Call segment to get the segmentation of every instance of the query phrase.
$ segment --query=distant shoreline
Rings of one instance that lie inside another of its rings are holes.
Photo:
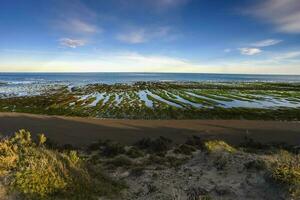
[[[198,72],[142,72],[144,71],[138,72],[139,71],[133,72],[123,72],[119,71],[113,72],[114,71],[108,72],[110,71],[104,72],[95,72],[97,71],[91,72],[82,72],[78,71],[70,72],[57,72],[59,71],[53,72],[39,72],[31,71],[27,72],[23,71],[24,72],[0,72],[0,74],[102,74],[100,73],[109,74],[121,74],[119,73],[128,74],[138,73],[143,74],[193,74],[210,75],[208,74],[215,75],[248,75],[267,76],[300,76],[300,74],[289,74],[269,73],[225,73],[220,73],[214,72],[216,73]]]
[[[143,81],[160,81],[164,80],[178,82],[258,82],[300,82],[300,75],[288,74],[244,74],[200,73],[173,73],[135,72],[73,72],[69,73],[65,72],[64,73],[46,72],[45,73],[29,72],[21,73],[23,72],[0,72],[0,82],[15,81],[23,82],[30,81],[59,82],[64,82],[72,84],[85,83],[104,83],[108,84],[121,83],[129,83]]]

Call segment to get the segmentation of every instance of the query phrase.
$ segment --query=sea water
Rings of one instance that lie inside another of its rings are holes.
[[[65,85],[69,87],[100,83],[108,84],[123,83],[130,84],[141,81],[163,81],[192,82],[300,82],[300,75],[258,75],[236,74],[216,74],[194,73],[0,73],[0,97],[36,95],[41,93],[50,87],[58,87],[62,85]]]

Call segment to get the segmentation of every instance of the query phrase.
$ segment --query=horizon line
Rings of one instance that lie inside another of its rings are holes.
[[[91,73],[89,74],[96,73],[136,73],[155,74],[214,74],[219,75],[223,74],[228,75],[266,75],[291,76],[300,76],[300,74],[292,74],[286,73],[288,74],[280,73],[229,73],[223,72],[225,73],[213,72],[145,72],[139,71],[133,72],[127,71],[129,72],[119,71],[114,71],[108,72],[110,71],[106,71],[100,72],[102,71],[86,72],[79,71],[61,72],[53,72],[47,71],[43,72],[29,71],[9,72],[1,72],[0,70],[0,73],[4,74],[23,73],[34,73],[38,74],[39,73],[58,74],[63,74],[74,73],[78,74],[83,73]]]

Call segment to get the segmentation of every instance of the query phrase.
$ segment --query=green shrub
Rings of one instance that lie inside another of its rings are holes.
[[[79,159],[77,152],[73,150],[72,149],[69,153],[69,155],[68,155],[71,162],[75,165],[80,161],[80,157]]]
[[[144,153],[136,147],[130,147],[130,148],[126,153],[126,155],[130,157],[131,158],[138,158],[144,156]]]
[[[10,138],[1,140],[0,143],[0,175],[9,177],[10,184],[9,182],[10,191],[16,190],[18,193],[26,199],[98,199],[99,196],[116,194],[122,188],[116,183],[106,178],[98,171],[88,165],[85,161],[81,160],[76,151],[61,152],[54,150],[50,150],[45,147],[41,141],[46,141],[46,138],[39,140],[38,145],[32,141],[30,133],[24,130],[21,130],[15,134],[15,136]],[[105,180],[105,184],[101,182]]]
[[[264,144],[246,136],[244,139],[244,140],[240,145],[241,148],[245,151],[249,153],[254,153],[273,154],[278,153],[278,151],[283,150],[290,151],[288,152],[295,153],[299,153],[299,149],[295,148],[295,146],[289,145],[285,143],[281,142],[282,143],[272,143]]]
[[[193,136],[189,138],[188,138],[186,142],[186,144],[197,148],[199,149],[203,149],[204,145],[204,141],[199,137],[197,136]]]
[[[33,146],[35,145],[32,141],[30,132],[27,131],[23,129],[21,130],[20,131],[15,133],[14,138],[13,136],[10,140],[11,144],[18,146],[18,148],[21,150],[25,150],[27,146],[28,147],[33,145]]]
[[[118,155],[123,154],[125,153],[125,149],[124,146],[117,142],[106,141],[103,145],[101,149],[101,154],[104,156],[109,157],[113,157]]]
[[[6,139],[0,142],[0,176],[5,174],[7,173],[12,169],[16,167],[19,157],[17,153],[17,146],[12,145],[9,140]]]
[[[118,155],[126,153],[124,146],[124,145],[121,144],[117,142],[108,140],[104,141],[100,140],[95,143],[91,144],[88,148],[88,151],[100,151],[101,155],[107,157],[114,157]]]
[[[275,161],[271,166],[271,177],[276,181],[282,184],[288,185],[290,194],[293,199],[300,199],[300,156],[299,154],[295,155],[290,153],[286,151],[281,151],[277,156],[276,160]]]
[[[65,191],[67,184],[71,181],[69,172],[65,164],[61,162],[61,159],[57,153],[53,153],[46,150],[40,149],[39,150],[31,149],[26,155],[22,155],[19,164],[18,171],[15,173],[14,178],[13,186],[19,191],[26,196],[32,199],[43,199],[48,196],[52,194],[56,193],[60,191]]]
[[[289,185],[293,185],[300,184],[300,155],[291,155],[293,154],[286,152],[288,151],[281,151],[272,166],[272,178],[273,178],[277,181],[288,184]]]
[[[161,136],[158,138],[153,140],[149,138],[145,138],[137,142],[135,145],[136,146],[141,149],[143,149],[149,152],[150,153],[163,153],[169,150],[171,146],[172,142],[170,139]]]
[[[218,140],[214,140],[212,141],[208,141],[204,143],[204,145],[205,149],[209,152],[221,151],[225,151],[231,153],[237,152],[236,151],[236,149],[225,142],[223,141]]]
[[[38,137],[38,143],[40,146],[44,144],[47,140],[47,139],[44,134],[39,134]]]
[[[107,141],[98,140],[97,142],[93,142],[92,144],[88,146],[87,150],[90,151],[96,151],[101,149]]]
[[[181,145],[174,150],[174,153],[179,154],[190,155],[197,150],[196,149],[196,148],[192,146],[185,144],[183,144]]]

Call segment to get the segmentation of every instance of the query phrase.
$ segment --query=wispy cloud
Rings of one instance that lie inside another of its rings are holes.
[[[167,8],[180,6],[185,4],[190,1],[188,0],[150,0],[150,2],[159,8]]]
[[[71,48],[75,48],[86,45],[87,42],[84,40],[73,39],[67,38],[61,38],[59,41],[61,46],[63,46]]]
[[[59,28],[70,34],[92,34],[102,32],[102,29],[93,24],[83,20],[79,19],[69,19],[65,20],[60,20],[58,23]]]
[[[70,27],[72,27],[73,30],[77,32],[90,33],[92,33],[101,32],[102,30],[96,26],[80,20],[79,20],[74,19],[69,21]]]
[[[130,29],[130,30],[123,33],[118,34],[116,38],[121,41],[127,43],[136,44],[140,43],[144,43],[157,38],[162,38],[168,35],[170,28],[168,27],[159,27],[157,28],[136,28]]]
[[[167,11],[171,9],[181,8],[183,6],[192,0],[125,0],[127,1],[121,0],[111,0],[113,1],[117,1],[122,8],[132,9],[143,8],[143,9],[146,8],[149,10],[149,9],[162,12],[163,11]]]
[[[134,52],[113,52],[103,51],[85,54],[61,51],[62,52],[49,52],[50,57],[46,56],[41,57],[40,52],[12,50],[9,51],[5,50],[7,56],[2,55],[1,59],[0,68],[1,71],[14,71],[67,72],[73,71],[74,72],[195,72],[218,73],[236,73],[273,74],[300,74],[300,70],[299,66],[300,60],[300,51],[275,53],[264,54],[264,57],[259,59],[251,59],[251,57],[244,57],[243,60],[239,59],[227,60],[215,60],[211,62],[194,62],[184,58],[165,55],[161,55],[155,54],[151,55]],[[11,54],[23,58],[22,63],[15,63],[11,58]],[[48,52],[41,52],[42,54],[46,54]]]
[[[263,51],[262,50],[258,48],[240,48],[238,49],[242,55],[246,55],[250,56],[254,55],[259,54]]]
[[[143,43],[147,41],[146,35],[146,31],[143,29],[138,29],[140,30],[136,30],[125,33],[119,34],[117,35],[117,39],[123,42],[134,44]]]
[[[278,54],[273,57],[272,59],[276,61],[285,61],[289,59],[300,58],[300,51],[290,51],[292,52],[287,52]]]
[[[264,0],[266,1],[262,1],[253,7],[246,11],[247,14],[250,14],[266,21],[270,23],[275,25],[279,31],[289,33],[300,33],[300,4],[299,0]]]
[[[282,42],[282,40],[272,39],[265,39],[267,40],[258,41],[252,44],[251,45],[251,46],[258,47],[265,47],[272,46],[278,44]]]
[[[56,30],[62,31],[70,35],[85,35],[87,36],[102,32],[102,28],[99,26],[98,19],[98,14],[95,10],[90,8],[87,3],[83,3],[85,2],[80,0],[76,0],[68,1],[70,0],[62,1],[56,0],[57,8],[55,11],[55,17],[52,22],[52,27]]]
[[[118,55],[117,54],[118,59],[129,61],[131,61],[135,63],[146,64],[146,65],[159,67],[160,66],[186,66],[184,65],[190,64],[189,61],[182,59],[173,57],[154,55],[143,55],[138,53],[132,52],[134,53],[125,53]]]

